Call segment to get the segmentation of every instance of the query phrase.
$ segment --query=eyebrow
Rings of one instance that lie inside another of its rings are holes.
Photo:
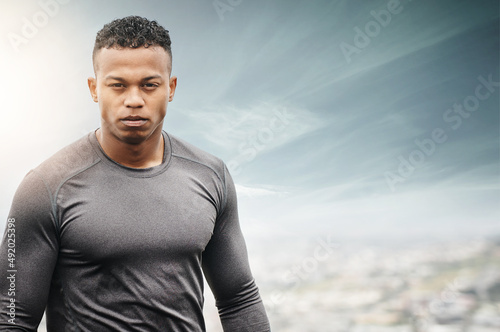
[[[116,80],[122,82],[127,81],[123,78],[109,75],[105,77],[105,80],[111,79],[112,80]],[[148,81],[154,79],[162,79],[162,76],[160,75],[152,75],[154,76],[149,76],[141,80],[144,81]]]

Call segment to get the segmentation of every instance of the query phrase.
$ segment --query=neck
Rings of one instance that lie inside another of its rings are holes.
[[[106,155],[116,162],[122,165],[133,168],[149,168],[159,165],[163,162],[164,152],[164,141],[161,129],[154,133],[144,141],[136,144],[130,144],[119,140],[111,135],[106,135],[101,128],[96,131],[96,136],[98,141]]]

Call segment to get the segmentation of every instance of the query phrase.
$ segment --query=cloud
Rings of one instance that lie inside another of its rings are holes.
[[[266,102],[243,108],[227,105],[219,107],[209,107],[197,110],[186,110],[180,111],[189,117],[190,127],[205,140],[211,142],[228,151],[232,151],[233,156],[241,154],[244,149],[254,149],[256,153],[264,150],[268,151],[280,147],[301,136],[324,126],[324,121],[316,114],[306,109],[298,108]]]
[[[291,235],[311,236],[318,233],[329,233],[344,239],[354,238],[381,239],[400,238],[413,239],[426,236],[451,238],[458,235],[477,234],[485,235],[500,231],[497,221],[500,216],[499,210],[491,205],[492,195],[498,194],[498,188],[490,188],[481,184],[470,186],[452,186],[444,187],[438,186],[422,188],[392,195],[373,195],[345,200],[336,200],[339,188],[334,187],[290,195],[285,199],[277,199],[267,196],[252,204],[245,203],[241,218],[245,219],[246,214],[251,212],[256,228],[260,225],[265,225],[271,230],[279,230],[277,237]],[[474,197],[469,196],[472,190]]]

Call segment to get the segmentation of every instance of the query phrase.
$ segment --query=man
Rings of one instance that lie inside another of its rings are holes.
[[[224,331],[269,331],[269,325],[263,305],[249,268],[246,250],[238,220],[235,188],[226,167],[220,160],[162,131],[167,105],[173,99],[177,83],[176,77],[171,75],[171,44],[168,32],[154,21],[134,16],[113,21],[98,32],[93,53],[95,77],[88,80],[91,97],[100,105],[101,127],[57,153],[28,174],[16,192],[2,243],[0,262],[1,310],[0,331],[35,331],[46,307],[48,332],[79,331],[204,331],[203,307],[203,273],[214,293]]]

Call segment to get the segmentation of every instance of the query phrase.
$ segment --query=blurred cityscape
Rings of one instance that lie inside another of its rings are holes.
[[[314,240],[304,252],[310,254],[300,257],[285,270],[278,268],[277,261],[269,263],[267,273],[262,273],[259,283],[269,314],[274,331],[295,332],[351,331],[356,332],[485,332],[500,331],[500,240],[479,240],[463,242],[401,245],[396,248],[376,246],[354,246],[340,245],[336,248],[327,248],[327,238]],[[264,266],[264,262],[259,261],[258,266]]]
[[[295,243],[292,247],[266,254],[265,245],[250,254],[253,269],[271,321],[273,331],[284,332],[467,332],[500,332],[500,239],[480,239],[472,241],[443,242],[430,244],[401,244],[396,247],[334,244],[328,237],[311,240],[302,245]],[[207,287],[206,312],[207,332],[217,332],[222,331],[212,297]],[[38,331],[46,332],[43,321]]]

